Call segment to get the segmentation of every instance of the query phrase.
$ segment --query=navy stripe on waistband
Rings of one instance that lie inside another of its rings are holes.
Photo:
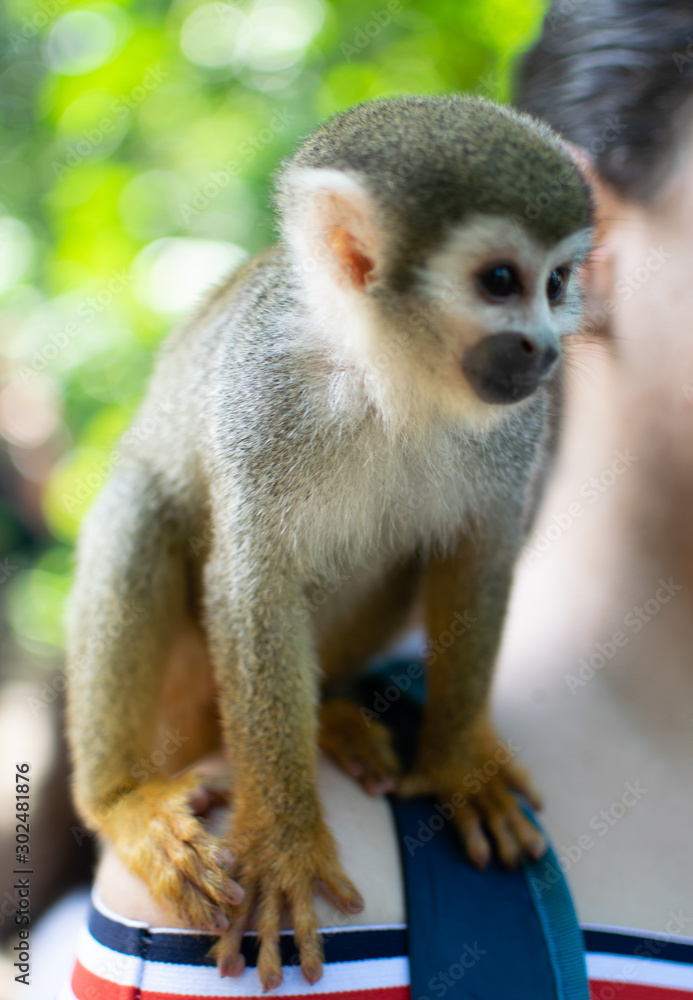
[[[632,933],[585,928],[583,934],[585,950],[590,953],[611,954],[643,958],[654,958],[664,961],[693,965],[693,945],[657,936],[648,937],[647,934]]]
[[[110,919],[92,906],[88,923],[90,934],[102,945],[120,953],[141,957],[146,953],[147,960],[174,964],[214,966],[215,961],[207,956],[216,939],[216,935],[167,932],[153,932],[149,929],[129,926]],[[323,932],[325,963],[331,963],[407,956],[407,933],[405,928],[366,929],[362,930],[350,928]],[[298,953],[291,933],[280,935],[280,949],[283,965],[299,964]],[[256,934],[250,933],[244,936],[241,949],[248,966],[255,967],[257,959]]]

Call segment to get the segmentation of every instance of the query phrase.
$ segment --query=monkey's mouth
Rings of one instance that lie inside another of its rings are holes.
[[[483,402],[495,404],[510,404],[518,402],[532,395],[554,366],[560,353],[555,342],[542,343],[529,335],[511,332],[490,335],[483,339],[467,351],[462,360],[462,369],[473,390]]]

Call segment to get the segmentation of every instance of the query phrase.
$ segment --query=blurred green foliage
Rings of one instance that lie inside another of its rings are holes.
[[[4,0],[0,17],[0,428],[17,496],[34,495],[49,541],[38,561],[12,574],[7,586],[7,610],[17,639],[35,651],[54,652],[62,640],[62,615],[78,524],[114,463],[113,450],[142,393],[153,350],[165,332],[224,271],[274,238],[269,197],[272,170],[302,134],[324,116],[357,101],[394,93],[462,90],[506,100],[513,58],[534,38],[543,12],[542,0],[311,0],[242,0],[238,3],[195,0]],[[0,542],[9,553],[16,543],[11,510],[0,505]]]

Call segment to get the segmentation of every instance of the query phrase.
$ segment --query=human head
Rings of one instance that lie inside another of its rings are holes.
[[[569,140],[589,153],[599,177],[625,200],[651,202],[674,170],[682,136],[690,132],[693,116],[693,7],[689,0],[556,0],[545,19],[540,37],[519,66],[516,89],[516,106],[544,119]]]
[[[586,152],[595,170],[598,218],[597,249],[587,284],[593,319],[590,331],[610,335],[608,375],[596,379],[602,391],[602,426],[611,420],[617,446],[630,447],[638,459],[628,477],[614,492],[623,497],[638,527],[629,534],[631,547],[649,548],[663,568],[693,583],[693,540],[689,512],[693,496],[693,464],[690,459],[690,425],[693,402],[693,284],[690,277],[693,267],[693,6],[689,0],[555,0],[545,19],[539,39],[525,57],[517,72],[516,101],[519,108],[546,119],[559,133]],[[600,363],[594,351],[586,363],[596,371]],[[618,523],[624,524],[624,505],[620,504]]]

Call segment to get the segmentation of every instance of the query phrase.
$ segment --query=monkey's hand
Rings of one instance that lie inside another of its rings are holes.
[[[145,882],[157,903],[172,905],[191,927],[217,932],[228,929],[229,921],[225,914],[229,903],[239,903],[243,898],[243,889],[228,876],[234,860],[223,844],[208,834],[198,817],[215,804],[221,804],[227,800],[226,783],[217,776],[197,773],[185,773],[173,778],[155,778],[120,798],[101,819],[100,832],[110,840],[117,854],[130,870]]]
[[[459,748],[449,748],[444,754],[428,748],[437,744],[434,740],[428,741],[423,730],[420,756],[413,772],[402,779],[398,786],[398,794],[404,798],[434,794],[443,808],[443,814],[452,819],[459,832],[471,862],[480,869],[485,868],[490,860],[494,843],[501,862],[511,868],[517,867],[524,855],[536,858],[543,856],[547,846],[543,836],[521,809],[513,791],[523,793],[534,808],[541,808],[541,798],[529,774],[513,760],[514,748],[498,739],[490,723],[482,719],[466,737]]]
[[[313,896],[318,887],[345,913],[357,913],[363,908],[363,899],[340,866],[333,837],[319,814],[306,818],[304,810],[292,804],[291,810],[260,822],[257,815],[235,816],[228,846],[238,861],[233,873],[244,885],[245,899],[233,913],[231,929],[221,937],[210,953],[216,958],[221,974],[239,975],[245,963],[240,953],[241,939],[252,913],[258,931],[259,949],[257,970],[265,990],[274,989],[282,983],[282,963],[279,947],[279,933],[282,914],[286,911],[298,947],[302,971],[311,985],[321,977],[323,956],[321,936],[318,932]]]

